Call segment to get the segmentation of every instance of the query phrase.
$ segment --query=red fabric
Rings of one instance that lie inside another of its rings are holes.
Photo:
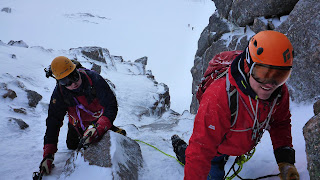
[[[208,66],[204,74],[204,78],[206,78],[199,84],[198,88],[199,87],[196,94],[196,99],[197,97],[199,104],[201,101],[202,96],[205,91],[210,85],[214,80],[215,82],[216,77],[228,69],[232,62],[236,57],[236,56],[240,55],[243,51],[225,51],[216,55],[209,61]]]
[[[235,57],[239,55],[244,51],[240,51],[238,50],[236,51],[224,51],[214,56],[209,62],[208,67],[205,73],[204,72],[204,77],[208,76],[209,75],[213,72],[217,70],[222,72],[227,69],[222,69],[222,67],[229,67],[232,62],[235,58]]]
[[[103,116],[101,117],[100,117],[96,124],[97,125],[96,127],[96,131],[94,131],[94,132],[90,137],[89,141],[90,143],[95,142],[101,139],[103,135],[104,135],[106,131],[112,127],[112,125],[110,121],[107,117]],[[88,131],[92,130],[92,127],[91,129],[87,129],[84,134],[85,137],[88,133]]]
[[[97,122],[98,126],[97,127],[98,135],[101,136],[109,129],[112,127],[111,121],[105,116],[101,116]]]
[[[86,109],[94,113],[100,114],[100,111],[105,109],[104,108],[104,107],[100,105],[99,100],[96,98],[94,99],[92,103],[88,104],[87,100],[86,100],[85,96],[81,96],[77,97],[78,102],[83,105]],[[76,108],[75,106],[73,107],[68,107],[68,110],[69,120],[71,124],[75,125],[80,128],[81,127],[78,116],[77,115]],[[81,109],[80,108],[80,113],[82,120],[83,125],[86,127],[87,127],[92,124],[91,123],[92,121],[96,121],[98,117],[94,117]]]
[[[186,151],[185,180],[206,179],[211,167],[211,160],[216,156],[223,154],[234,156],[238,156],[244,154],[252,149],[255,144],[255,142],[251,140],[252,134],[252,130],[241,132],[230,131],[230,116],[231,117],[226,90],[226,78],[224,77],[215,81],[211,84],[203,95],[197,114],[195,118],[193,133],[189,141],[189,145]],[[292,147],[291,128],[291,115],[289,111],[289,94],[286,86],[284,85],[282,89],[282,97],[275,106],[270,124],[270,134],[274,150],[282,146],[288,146]],[[237,88],[239,94],[245,102],[243,103],[239,98],[239,109],[237,121],[235,125],[231,129],[240,130],[252,128],[254,121],[249,114],[244,104],[248,107],[252,114],[249,97],[242,93],[236,84],[229,71],[229,75],[230,83]],[[259,123],[263,122],[266,118],[270,110],[270,106],[269,102],[259,100]],[[253,107],[256,107],[257,100],[252,99]]]
[[[55,144],[45,144],[43,148],[44,154],[43,152],[43,157],[44,159],[47,155],[51,154],[53,155],[57,152],[58,148],[57,150],[57,145]]]

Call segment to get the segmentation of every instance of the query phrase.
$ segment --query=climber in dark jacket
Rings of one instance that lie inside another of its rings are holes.
[[[105,80],[100,75],[93,71],[82,69],[77,69],[75,64],[65,56],[59,56],[54,59],[51,64],[52,73],[57,81],[57,84],[53,92],[50,102],[46,124],[47,128],[44,138],[43,159],[40,165],[40,169],[44,169],[47,174],[51,172],[54,155],[57,151],[57,145],[60,128],[63,124],[64,117],[68,111],[69,120],[68,127],[68,131],[66,143],[68,148],[73,150],[77,149],[79,142],[82,137],[88,137],[84,143],[86,145],[99,140],[107,130],[112,129],[112,130],[126,132],[112,125],[115,119],[118,111],[117,102],[115,95]]]

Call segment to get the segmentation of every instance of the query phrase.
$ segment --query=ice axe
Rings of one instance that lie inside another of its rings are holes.
[[[45,170],[44,167],[42,167],[39,172],[33,172],[33,180],[42,180],[42,176],[43,176]]]
[[[42,178],[45,172],[45,168],[43,167],[41,167],[39,171],[40,172],[33,172],[33,180],[42,180]],[[55,166],[54,163],[53,165],[52,163],[52,170]]]
[[[81,139],[79,143],[77,148],[77,152],[79,152],[79,150],[85,146],[84,144],[87,139],[92,135],[92,131],[90,131],[86,136]]]

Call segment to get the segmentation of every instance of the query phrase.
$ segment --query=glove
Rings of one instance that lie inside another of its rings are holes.
[[[84,134],[83,137],[84,139],[85,137],[85,140],[83,144],[85,146],[89,145],[90,144],[99,140],[100,138],[98,134],[97,128],[93,127],[94,128],[87,129]]]
[[[97,141],[101,139],[105,132],[112,127],[111,121],[105,116],[101,116],[98,120],[95,126],[95,127],[87,129],[84,134],[83,137],[84,138],[86,138],[83,144],[84,146],[89,145],[89,144]]]
[[[299,173],[298,173],[296,168],[293,164],[282,162],[280,163],[278,163],[280,174],[279,176],[281,180],[299,180]]]
[[[52,154],[47,155],[41,162],[40,165],[39,169],[40,167],[40,171],[43,170],[45,170],[43,171],[47,174],[50,174],[51,172],[52,167],[53,169],[53,164],[52,164],[54,159],[54,155]]]

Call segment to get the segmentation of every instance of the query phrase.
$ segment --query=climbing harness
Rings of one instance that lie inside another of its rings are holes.
[[[277,174],[274,174],[263,176],[256,178],[252,179],[246,178],[242,178],[239,174],[243,167],[243,164],[249,161],[252,157],[255,152],[256,149],[254,147],[251,151],[243,155],[237,157],[234,162],[233,164],[226,175],[225,174],[224,180],[231,180],[236,177],[237,177],[242,180],[255,180],[264,179],[270,177],[278,176],[281,173]],[[232,169],[234,173],[232,175],[228,176],[230,173]],[[238,168],[236,169],[235,170],[235,165],[238,165]]]
[[[242,169],[243,168],[243,164],[250,160],[254,153],[255,153],[255,149],[254,147],[251,151],[243,155],[239,156],[238,155],[233,164],[226,175],[225,175],[224,179],[226,180],[230,180],[237,176],[238,176],[238,175]],[[232,169],[234,172],[234,174],[230,175],[232,176],[227,177],[230,173]],[[238,166],[237,171],[235,168],[236,163]]]
[[[84,127],[80,113],[80,109],[84,111],[90,115],[98,119],[98,118],[102,116],[103,112],[103,109],[102,109],[99,111],[94,113],[87,109],[81,104],[78,101],[75,97],[73,97],[75,102],[76,102],[77,106],[76,104],[76,109],[77,115],[79,119],[80,123],[82,129],[85,130],[85,127]]]
[[[152,145],[140,140],[136,139],[135,140],[135,141],[143,143],[153,148],[167,156],[172,158],[179,162],[179,165],[180,163],[183,167],[185,165],[176,158],[175,157],[168,154],[164,152]]]

